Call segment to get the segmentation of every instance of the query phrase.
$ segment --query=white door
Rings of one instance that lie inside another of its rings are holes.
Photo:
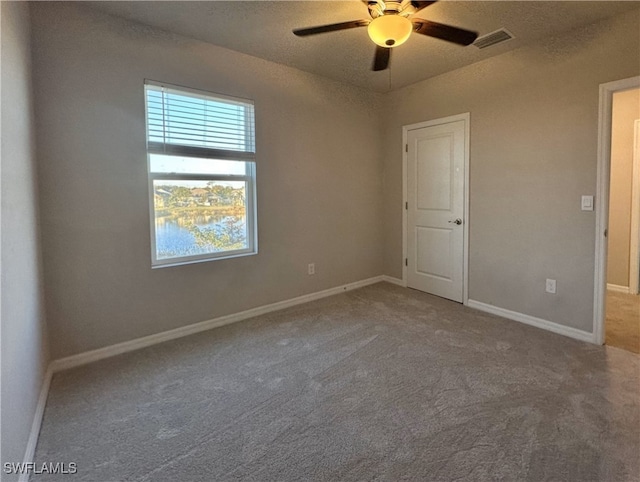
[[[465,156],[465,120],[461,120],[409,130],[407,134],[407,202],[407,285],[417,289],[459,302],[463,302],[464,228],[465,217],[464,208]]]

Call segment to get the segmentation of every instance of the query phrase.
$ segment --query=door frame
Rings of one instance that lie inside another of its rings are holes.
[[[640,76],[600,84],[599,92],[598,145],[597,157],[596,216],[594,282],[593,338],[596,344],[604,345],[605,335],[604,326],[605,322],[607,253],[607,241],[605,234],[608,224],[609,195],[610,181],[610,166],[612,127],[612,115],[613,93],[640,87]]]
[[[403,174],[402,178],[403,186],[403,199],[402,203],[403,219],[402,225],[403,233],[403,263],[402,277],[403,285],[407,287],[407,267],[405,261],[407,259],[408,251],[407,247],[408,211],[406,208],[408,200],[408,154],[406,146],[408,145],[408,131],[428,127],[430,127],[460,121],[464,121],[465,142],[464,149],[464,167],[465,171],[464,175],[463,226],[463,275],[462,279],[463,285],[463,305],[468,305],[468,264],[469,242],[469,166],[470,124],[470,112],[459,114],[403,126],[402,130],[403,168]]]

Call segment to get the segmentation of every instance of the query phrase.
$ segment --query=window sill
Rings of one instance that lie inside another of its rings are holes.
[[[172,267],[183,266],[192,264],[209,262],[225,260],[242,257],[257,255],[259,251],[255,250],[253,251],[236,253],[223,256],[202,258],[183,260],[170,261],[159,263],[152,263],[151,268],[156,269]]]

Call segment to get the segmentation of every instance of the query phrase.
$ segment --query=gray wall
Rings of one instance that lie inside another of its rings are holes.
[[[47,312],[54,358],[62,357],[378,275],[382,272],[380,129],[377,124],[379,96],[283,66],[67,4],[42,2],[32,5],[34,40],[34,71],[41,184]],[[255,256],[151,270],[150,254],[143,87],[143,78],[147,78],[255,100],[257,121],[257,173],[259,254]],[[316,262],[316,276],[307,276],[307,263]]]
[[[30,27],[27,5],[17,2],[1,2],[1,115],[2,135],[0,149],[1,163],[1,328],[2,336],[1,345],[2,385],[1,390],[2,462],[22,462],[48,360],[48,351],[43,311],[36,183],[32,95],[31,88]],[[18,478],[4,474],[1,480],[15,480]]]
[[[402,271],[402,187],[401,125],[471,111],[470,298],[591,331],[593,292],[594,214],[579,211],[580,194],[595,194],[598,84],[639,74],[640,60],[637,11],[422,82],[384,97],[269,62],[92,11],[69,3],[33,4],[35,83],[43,223],[46,297],[53,356],[58,358],[385,273],[400,278]],[[259,256],[151,270],[145,161],[143,86],[144,77],[256,100],[257,113]],[[544,278],[558,279],[558,295],[544,294]],[[308,262],[316,262],[317,274],[311,278],[305,273]]]
[[[547,40],[535,46],[522,48],[405,88],[388,95],[384,143],[385,273],[399,278],[402,274],[402,126],[470,111],[470,234],[469,295],[471,299],[592,332],[595,219],[594,212],[581,212],[580,195],[595,195],[596,185],[598,102],[598,84],[640,74],[640,12],[633,12]],[[545,294],[545,278],[557,279],[557,295]]]
[[[629,287],[631,227],[631,214],[633,159],[634,121],[640,118],[640,89],[633,89],[628,91],[613,93],[612,116],[611,163],[610,182],[608,254],[607,265],[607,282],[615,285]]]

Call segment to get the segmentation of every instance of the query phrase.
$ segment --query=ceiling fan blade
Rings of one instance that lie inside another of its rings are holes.
[[[366,26],[371,22],[368,20],[355,20],[353,21],[345,22],[312,27],[306,28],[294,29],[293,32],[296,36],[306,36],[324,33],[349,29]]]
[[[372,69],[374,71],[382,71],[387,69],[389,65],[390,58],[391,48],[387,48],[379,46],[376,46],[374,61]]]
[[[472,44],[479,35],[475,32],[469,31],[464,29],[421,19],[414,19],[412,22],[417,33],[441,39],[447,41],[466,46]]]
[[[433,0],[431,1],[412,1],[411,0],[410,5],[415,9],[413,13],[415,13],[437,2],[437,0]]]

